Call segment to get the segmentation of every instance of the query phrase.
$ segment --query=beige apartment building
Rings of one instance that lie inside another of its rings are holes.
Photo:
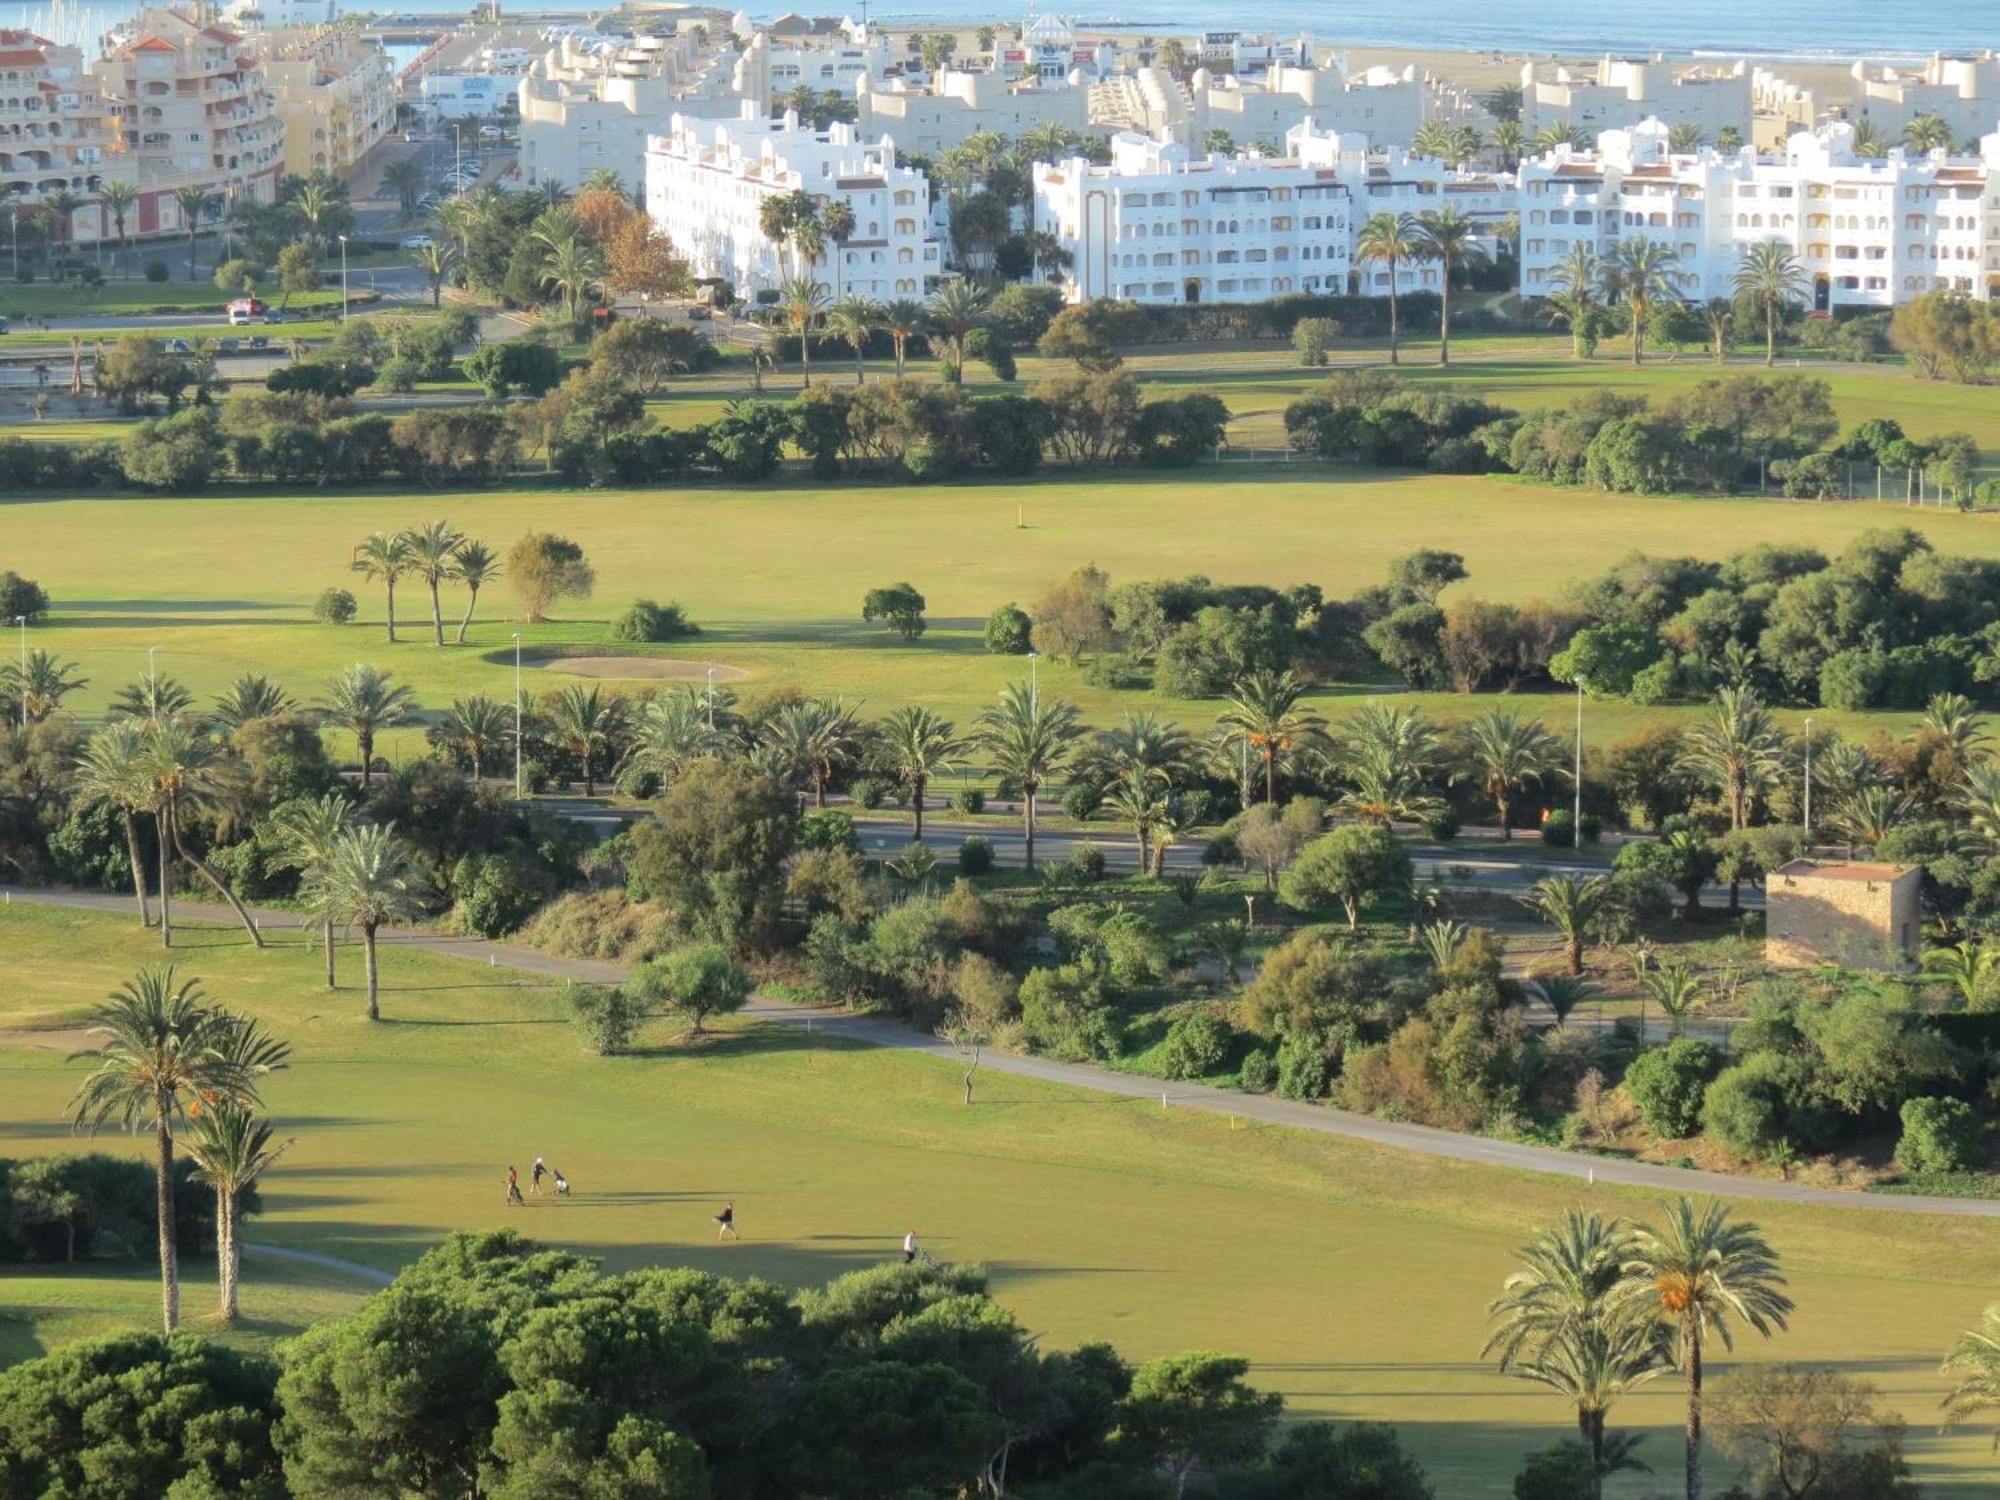
[[[260,63],[284,133],[283,167],[287,175],[307,176],[316,171],[344,175],[394,130],[397,118],[395,73],[385,51],[348,26],[269,30],[252,37],[252,56]]]
[[[56,44],[29,31],[0,29],[0,199],[10,202],[37,202],[59,189],[85,195],[98,188],[112,137],[96,81],[87,71],[80,49]],[[98,212],[94,206],[74,213],[65,240],[92,240],[99,230]]]

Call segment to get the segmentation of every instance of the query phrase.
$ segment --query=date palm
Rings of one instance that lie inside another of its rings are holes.
[[[1607,289],[1627,304],[1632,320],[1632,364],[1642,363],[1646,323],[1650,310],[1657,302],[1679,300],[1680,257],[1666,242],[1643,237],[1622,238],[1615,251],[1605,262]]]
[[[265,947],[260,930],[231,887],[221,879],[186,840],[182,814],[213,808],[226,784],[238,775],[238,768],[195,722],[181,716],[152,721],[145,727],[141,763],[153,782],[155,820],[160,849],[161,927],[163,946],[172,946],[168,902],[172,866],[177,859],[184,859],[234,911],[257,948]]]
[[[1487,1315],[1495,1325],[1482,1350],[1506,1374],[1548,1386],[1568,1397],[1576,1408],[1579,1434],[1593,1456],[1592,1498],[1601,1494],[1601,1476],[1606,1470],[1606,1422],[1614,1400],[1671,1368],[1671,1345],[1656,1319],[1628,1316],[1616,1305],[1626,1266],[1634,1251],[1634,1233],[1626,1221],[1570,1208],[1557,1227],[1543,1232],[1517,1253],[1522,1267],[1509,1276]]]
[[[82,805],[115,807],[120,815],[129,858],[136,901],[144,929],[152,926],[144,863],[138,836],[138,818],[154,813],[157,791],[146,764],[145,728],[137,719],[114,719],[94,733],[77,761],[75,795]]]
[[[827,333],[846,342],[854,352],[857,387],[865,381],[864,353],[869,340],[881,324],[882,316],[880,307],[870,299],[849,292],[836,300],[827,312],[824,325]]]
[[[1580,978],[1584,972],[1583,949],[1610,894],[1610,882],[1606,876],[1579,876],[1573,873],[1547,876],[1532,888],[1526,902],[1544,921],[1555,927],[1563,940],[1567,975]]]
[[[1364,223],[1353,248],[1356,261],[1384,265],[1389,279],[1388,303],[1389,317],[1389,360],[1392,365],[1399,364],[1398,267],[1419,257],[1419,251],[1410,216],[1390,213],[1372,214]]]
[[[355,549],[350,564],[351,570],[384,585],[386,594],[386,628],[388,642],[396,644],[395,593],[397,582],[414,566],[407,533],[378,532],[372,534]]]
[[[1956,797],[1956,804],[1962,812],[1974,838],[1982,849],[1990,853],[2000,854],[2000,764],[1983,762],[1970,768]]]
[[[1683,1198],[1665,1206],[1661,1227],[1639,1226],[1625,1261],[1625,1278],[1615,1296],[1622,1309],[1655,1319],[1674,1337],[1677,1363],[1686,1381],[1685,1500],[1702,1500],[1702,1452],[1703,1348],[1708,1334],[1720,1338],[1725,1349],[1733,1348],[1733,1324],[1740,1323],[1766,1337],[1784,1329],[1793,1307],[1777,1257],[1754,1223],[1735,1219],[1728,1208],[1713,1199],[1701,1207]]]
[[[450,576],[467,588],[469,597],[465,613],[458,625],[456,644],[464,644],[469,626],[473,620],[478,596],[483,587],[500,576],[502,571],[498,558],[483,542],[468,539],[462,542],[455,553]]]
[[[1904,129],[1904,144],[1913,152],[1926,156],[1933,151],[1948,149],[1953,141],[1950,123],[1934,112],[1924,112],[1911,120]]]
[[[1603,276],[1602,260],[1591,245],[1581,240],[1574,243],[1552,270],[1550,278],[1552,290],[1545,299],[1557,315],[1563,319],[1571,335],[1573,357],[1585,358],[1585,341],[1591,334],[1591,320],[1597,304],[1597,291]]]
[[[1518,120],[1504,119],[1495,124],[1488,142],[1496,155],[1498,168],[1505,173],[1516,169],[1527,146],[1527,137],[1524,129]]]
[[[1567,975],[1549,975],[1529,982],[1526,987],[1531,994],[1549,1008],[1555,1019],[1556,1029],[1561,1031],[1566,1025],[1567,1018],[1581,1003],[1597,994],[1595,987],[1585,979]]]
[[[922,304],[908,297],[890,301],[882,306],[880,312],[881,327],[890,337],[894,352],[896,376],[900,379],[905,373],[907,349],[910,338],[923,334],[926,324],[926,313]]]
[[[817,247],[820,242],[819,207],[811,195],[801,189],[789,193],[767,198],[759,206],[759,225],[761,234],[782,252],[789,245],[795,258],[794,274],[803,275],[817,254]],[[808,245],[815,247],[812,254],[807,254]]]
[[[843,200],[835,199],[827,203],[820,211],[820,229],[825,241],[833,247],[834,289],[836,301],[842,300],[846,294],[841,284],[843,275],[843,246],[853,237],[856,227],[856,219],[852,207]]]
[[[1879,159],[1885,157],[1892,144],[1870,118],[1864,115],[1860,120],[1853,122],[1854,133],[1851,147],[1858,158]]]
[[[598,752],[609,749],[622,734],[625,717],[623,701],[615,697],[607,697],[599,687],[571,684],[561,690],[550,705],[550,721],[557,738],[578,761],[583,773],[586,796],[594,796]]]
[[[1422,819],[1436,810],[1441,801],[1428,790],[1429,779],[1442,765],[1441,739],[1437,726],[1415,709],[1393,708],[1370,701],[1338,727],[1328,758],[1345,789],[1337,805],[1341,811],[1384,829],[1399,819]]]
[[[321,878],[335,844],[352,824],[353,806],[345,795],[329,791],[316,800],[298,799],[281,805],[271,813],[271,838],[278,866],[300,872],[302,894],[310,893],[323,898],[326,892]],[[325,985],[328,990],[336,988],[335,945],[337,914],[322,903],[312,907],[313,922],[322,932]]]
[[[1575,150],[1588,150],[1592,143],[1589,134],[1581,124],[1571,121],[1563,121],[1543,127],[1533,138],[1532,149],[1539,154],[1546,154],[1565,146]]]
[[[52,651],[36,648],[28,653],[24,663],[10,663],[0,670],[0,696],[9,700],[8,720],[17,723],[24,719],[31,724],[41,722],[59,709],[64,698],[88,685],[88,679],[75,676],[77,663],[60,659]]]
[[[260,674],[244,674],[235,680],[227,690],[216,698],[208,717],[217,730],[226,738],[253,721],[292,712],[297,706],[295,700],[279,686]]]
[[[1734,292],[1754,298],[1763,311],[1766,335],[1766,367],[1774,365],[1778,325],[1783,309],[1804,300],[1810,283],[1807,273],[1790,248],[1782,241],[1771,239],[1750,246],[1744,251],[1733,281]]]
[[[468,538],[444,520],[435,520],[406,531],[402,538],[410,572],[422,580],[428,589],[432,606],[435,647],[442,648],[444,641],[440,591],[443,582],[454,576],[458,562],[458,552]]]
[[[1126,713],[1115,727],[1100,732],[1090,751],[1090,759],[1112,778],[1160,790],[1170,790],[1185,774],[1196,747],[1186,731],[1150,711]]]
[[[415,217],[417,205],[429,183],[429,178],[419,157],[407,156],[393,162],[382,172],[379,185],[397,194],[400,217],[405,220]]]
[[[1266,801],[1274,804],[1278,763],[1322,742],[1326,726],[1323,717],[1302,705],[1306,687],[1292,671],[1259,670],[1233,684],[1229,704],[1217,721],[1257,756],[1263,766]]]
[[[858,720],[839,698],[808,700],[787,704],[764,723],[759,737],[784,782],[791,786],[811,786],[816,807],[825,807],[828,781],[854,759],[858,744]]]
[[[186,1140],[187,1153],[197,1166],[199,1176],[215,1190],[220,1322],[233,1323],[239,1315],[238,1291],[241,1262],[241,1202],[243,1193],[290,1148],[294,1141],[276,1142],[269,1122],[258,1119],[249,1109],[225,1103],[197,1115]]]
[[[196,256],[201,220],[210,213],[213,200],[207,189],[192,184],[174,188],[172,195],[188,238],[190,282],[197,279]]]
[[[2000,977],[2000,948],[1968,937],[1955,946],[1927,948],[1923,955],[1922,966],[1926,973],[1945,980],[1958,992],[1963,1009],[1969,1012],[1980,1012],[1991,1008],[1989,1002],[1994,996],[1996,977]]]
[[[1466,774],[1495,803],[1505,841],[1511,839],[1510,819],[1513,793],[1541,783],[1561,766],[1562,746],[1540,721],[1525,719],[1513,710],[1491,709],[1470,720],[1462,729],[1460,750]]]
[[[1645,993],[1669,1019],[1669,1038],[1674,1039],[1681,1035],[1685,1020],[1706,998],[1706,986],[1687,961],[1664,962],[1640,976]]]
[[[1707,715],[1684,733],[1681,766],[1717,789],[1730,806],[1733,830],[1747,827],[1753,801],[1785,774],[1784,736],[1754,691],[1746,688],[1721,689]]]
[[[480,780],[495,756],[501,754],[513,739],[515,730],[514,710],[512,704],[503,704],[482,694],[456,699],[431,731],[432,741],[463,753],[469,762],[473,779]]]
[[[805,274],[785,278],[779,289],[779,304],[787,323],[798,338],[803,385],[810,388],[810,349],[812,332],[829,305],[828,291],[825,284]]]
[[[1947,1430],[1977,1413],[2000,1407],[2000,1303],[1985,1308],[1980,1327],[1960,1331],[1940,1368],[1940,1374],[1955,1382],[1943,1402]],[[2000,1436],[1996,1436],[1996,1446],[2000,1446]]]
[[[1436,262],[1440,267],[1440,366],[1449,366],[1451,283],[1455,269],[1474,263],[1483,257],[1477,242],[1475,225],[1456,208],[1447,207],[1418,214],[1414,221],[1413,238],[1418,258]]]
[[[434,310],[441,307],[442,288],[446,285],[459,258],[458,250],[450,243],[435,242],[415,248],[412,254],[412,264],[423,273],[431,294]]]
[[[356,741],[364,792],[371,783],[373,754],[376,736],[383,730],[399,726],[411,719],[416,707],[413,691],[407,686],[392,683],[392,675],[367,664],[357,663],[328,682],[326,694],[317,710],[323,721],[350,732]]]
[[[1032,687],[1015,682],[1002,690],[998,704],[986,710],[979,720],[978,741],[997,777],[1021,788],[1025,869],[1034,872],[1038,793],[1041,787],[1068,763],[1084,733],[1078,708],[1067,700],[1055,696],[1044,701]]]
[[[566,320],[572,327],[578,323],[583,302],[596,298],[606,274],[606,262],[602,252],[583,238],[580,232],[556,236],[549,244],[545,263],[540,280],[542,286],[554,292],[561,300]]]
[[[97,1066],[75,1092],[67,1108],[75,1125],[93,1132],[114,1121],[129,1130],[153,1130],[158,1248],[162,1282],[162,1320],[166,1333],[178,1326],[179,1286],[174,1199],[174,1129],[202,1108],[256,1107],[260,1078],[285,1065],[288,1049],[264,1036],[251,1024],[208,1002],[195,980],[176,983],[175,969],[143,970],[92,1012],[90,1029],[105,1038]]]
[[[141,719],[154,723],[181,716],[191,709],[194,701],[192,692],[174,678],[149,670],[120,690],[114,697],[108,711],[109,717]]]
[[[139,196],[137,187],[128,181],[113,180],[102,184],[98,191],[98,197],[112,216],[117,240],[122,246],[125,241],[128,215]]]
[[[685,684],[647,703],[633,719],[623,765],[628,768],[651,773],[670,783],[696,760],[725,755],[733,745],[729,735],[715,726],[709,705],[704,696]]]
[[[966,344],[972,332],[986,324],[991,296],[986,288],[962,276],[941,283],[926,300],[927,329],[943,346],[950,368],[961,370],[965,361]]]
[[[1932,695],[1917,731],[1918,742],[1929,754],[1934,778],[1939,776],[1952,785],[1961,785],[1971,768],[1989,758],[1992,736],[1986,732],[1986,722],[1968,698],[1955,692]]]
[[[393,825],[369,825],[348,828],[335,839],[324,863],[309,884],[308,899],[314,905],[336,915],[338,921],[359,931],[362,935],[369,1021],[380,1021],[379,1000],[378,932],[382,926],[414,916],[420,909],[420,898],[414,886],[415,865],[408,847],[394,835]]]
[[[1153,838],[1156,827],[1169,813],[1172,796],[1164,783],[1133,775],[1116,780],[1106,792],[1105,809],[1131,829],[1135,840],[1140,875],[1150,874],[1153,868]]]
[[[922,841],[925,792],[931,780],[958,767],[970,747],[970,742],[957,733],[955,725],[924,707],[909,706],[894,713],[880,723],[880,748],[888,768],[909,791],[914,819],[913,841]]]
[[[304,181],[290,199],[290,208],[305,229],[308,243],[316,255],[326,247],[325,229],[336,216],[342,205],[342,195],[331,181],[315,176]]]
[[[1873,849],[1895,828],[1911,821],[1918,813],[1917,803],[1906,793],[1895,786],[1876,784],[1852,789],[1836,801],[1828,823],[1845,838],[1851,850],[1857,846]]]

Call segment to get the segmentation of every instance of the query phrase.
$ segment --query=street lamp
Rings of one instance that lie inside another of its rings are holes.
[[[1576,716],[1574,776],[1574,802],[1572,836],[1572,848],[1580,851],[1582,841],[1581,822],[1581,781],[1583,746],[1583,711],[1585,687],[1584,680],[1579,676],[1576,680]]]
[[[1812,773],[1811,762],[1813,718],[1807,715],[1803,723],[1805,728],[1803,829],[1806,851],[1810,854],[1811,844],[1811,805]]]
[[[20,650],[21,658],[19,690],[20,696],[20,714],[21,726],[24,731],[28,728],[28,695],[27,642],[26,629],[27,619],[25,615],[17,615],[14,622],[20,630]]]
[[[1031,708],[1038,711],[1038,661],[1039,653],[1032,647],[1028,653],[1031,670]]]
[[[714,667],[711,663],[706,670],[707,692],[706,700],[708,729],[712,734],[714,730]]]
[[[344,324],[349,318],[348,297],[348,235],[342,234],[338,236],[341,247],[341,274],[342,308],[341,320]]]
[[[515,631],[512,635],[515,657],[516,759],[515,768],[515,793],[517,801],[521,799],[523,791],[522,756],[523,728],[523,708],[521,654],[521,633]]]

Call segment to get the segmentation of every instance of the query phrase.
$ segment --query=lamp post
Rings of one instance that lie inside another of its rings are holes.
[[[1038,665],[1039,653],[1032,647],[1028,653],[1031,671],[1031,710],[1038,710]]]
[[[1583,746],[1583,713],[1585,686],[1584,680],[1580,676],[1576,680],[1576,719],[1574,761],[1574,795],[1572,841],[1572,848],[1579,850],[1582,842],[1581,821],[1581,781]]]
[[[714,707],[715,703],[714,688],[714,665],[709,665],[706,670],[706,680],[707,686],[706,695],[707,725],[710,732],[714,732]]]
[[[515,766],[515,793],[517,801],[521,799],[523,791],[522,760],[523,725],[523,706],[521,664],[521,633],[513,632],[512,637],[514,643],[515,665],[516,749]]]
[[[348,292],[348,236],[343,234],[338,236],[341,247],[341,274],[342,308],[341,320],[343,324],[349,319]]]
[[[20,718],[21,726],[24,731],[28,728],[28,688],[26,615],[17,615],[14,622],[20,630],[20,652],[21,658],[19,687],[20,699]]]
[[[1811,763],[1813,718],[1807,715],[1804,721],[1805,733],[1804,758],[1804,796],[1802,824],[1806,850],[1809,855],[1811,847],[1811,812],[1812,772]]]

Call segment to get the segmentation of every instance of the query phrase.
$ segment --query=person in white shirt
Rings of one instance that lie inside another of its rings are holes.
[[[904,1257],[904,1264],[910,1264],[915,1260],[918,1250],[918,1236],[916,1230],[912,1229],[906,1235],[903,1243]]]

